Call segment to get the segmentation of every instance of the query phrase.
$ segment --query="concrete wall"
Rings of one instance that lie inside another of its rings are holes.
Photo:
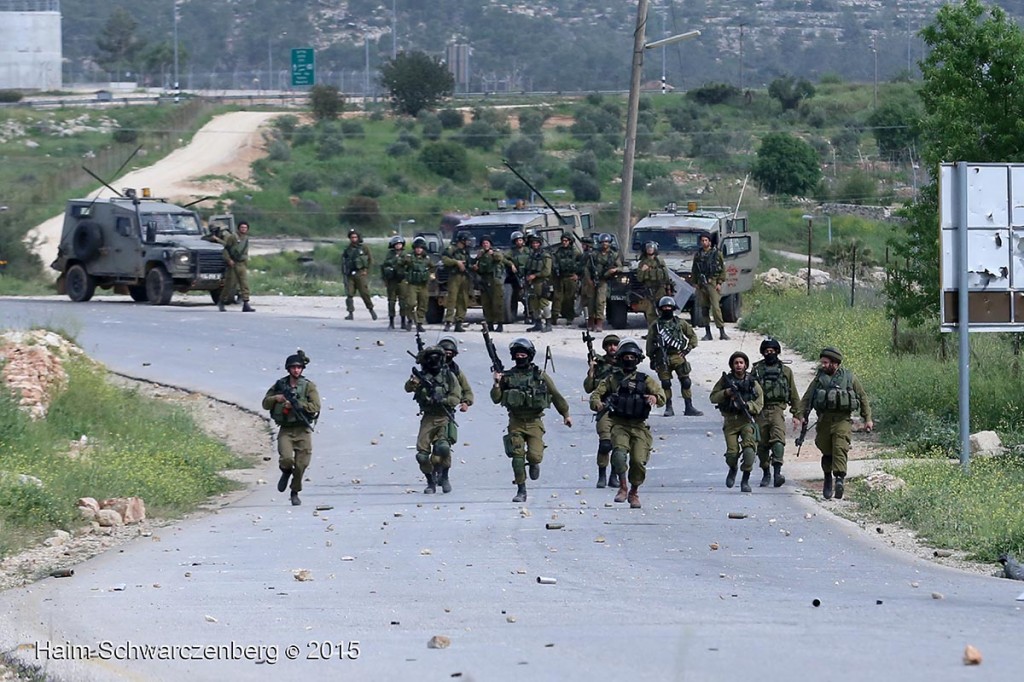
[[[61,16],[59,11],[0,11],[0,89],[33,90],[56,90],[62,88],[62,49]]]

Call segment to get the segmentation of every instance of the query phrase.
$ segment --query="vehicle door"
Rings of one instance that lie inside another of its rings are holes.
[[[736,233],[722,236],[719,247],[722,253],[726,272],[726,280],[720,292],[724,295],[748,291],[753,287],[755,271],[759,263],[759,234],[755,232]]]

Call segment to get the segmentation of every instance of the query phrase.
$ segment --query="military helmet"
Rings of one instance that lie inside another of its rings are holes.
[[[759,351],[763,356],[767,349],[774,349],[777,354],[781,353],[781,346],[779,342],[772,337],[767,337],[760,343]]]
[[[543,244],[543,239],[539,233],[531,233],[529,236],[529,241],[531,244],[535,242]]]
[[[294,366],[306,367],[310,361],[308,357],[300,348],[296,353],[288,356],[285,363],[285,368],[289,369]]]
[[[454,242],[468,242],[470,238],[470,234],[465,231],[460,231],[455,235]]]
[[[389,247],[393,249],[398,243],[404,246],[405,242],[405,238],[399,235],[395,235],[390,238],[388,243]]]
[[[590,236],[586,236],[581,239],[581,243],[585,245],[590,245],[594,244],[594,239]]]
[[[612,236],[608,233],[601,233],[598,238],[598,243],[612,243]]]
[[[653,241],[649,241],[644,244],[645,253],[648,248],[653,249],[653,253],[657,254],[659,248],[657,242]]]
[[[348,238],[350,238],[353,236],[359,237],[361,236],[357,230],[353,228],[349,230],[347,234]]]
[[[837,363],[842,363],[842,353],[834,347],[826,347],[819,353],[819,358],[828,358]]]
[[[620,343],[615,355],[616,358],[620,358],[624,355],[631,354],[637,357],[638,362],[644,359],[644,355],[639,344],[634,338],[626,338]]]
[[[451,336],[444,336],[437,343],[443,350],[452,352],[453,356],[458,355],[458,344],[455,338]]]
[[[748,368],[750,367],[750,363],[749,358],[744,352],[740,351],[735,351],[729,358],[728,365],[730,369],[732,369],[733,361],[737,358],[742,358],[745,362],[745,367]]]
[[[528,339],[524,337],[519,337],[512,341],[509,346],[510,354],[514,357],[517,351],[525,352],[531,361],[535,357],[536,351],[534,344]]]
[[[510,237],[510,241],[514,241],[517,239],[525,239],[523,232],[517,230],[511,233]]]
[[[437,356],[443,360],[444,356],[444,350],[442,346],[438,345],[432,345],[424,348],[417,356],[417,362],[426,366],[428,359],[432,356]]]
[[[562,240],[568,240],[571,242],[573,238],[573,234],[571,232],[567,231],[563,231],[560,238]]]
[[[658,304],[658,309],[668,306],[672,306],[673,310],[677,310],[678,306],[674,298],[670,296],[664,296],[659,299]]]
[[[615,334],[607,334],[602,341],[602,348],[607,350],[609,346],[614,345],[618,345],[620,342],[620,337]]]
[[[427,244],[426,240],[422,237],[417,237],[413,239],[412,244],[413,248],[420,247],[425,249],[427,248]]]

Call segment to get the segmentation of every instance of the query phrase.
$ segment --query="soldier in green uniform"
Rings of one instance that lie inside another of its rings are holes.
[[[666,398],[664,416],[675,416],[672,404],[672,378],[673,372],[679,378],[681,395],[684,400],[684,416],[703,416],[702,412],[693,407],[690,373],[692,368],[685,356],[697,346],[698,340],[695,332],[690,323],[674,314],[679,309],[674,299],[669,296],[663,296],[658,302],[658,316],[648,329],[646,348],[652,369],[656,371]]]
[[[313,424],[318,417],[321,407],[320,397],[316,385],[302,374],[310,359],[299,349],[297,353],[286,358],[286,368],[288,375],[278,380],[266,393],[262,402],[263,408],[270,411],[271,419],[280,426],[277,438],[281,476],[277,486],[279,492],[284,492],[291,478],[291,504],[298,507],[301,503],[298,493],[302,491],[304,474],[311,461]]]
[[[579,258],[579,253],[572,244],[572,233],[563,232],[560,241],[560,245],[555,250],[553,256],[552,284],[553,288],[551,323],[557,326],[559,317],[564,318],[569,326],[575,317],[575,306],[576,296],[582,270]]]
[[[352,229],[348,233],[349,242],[342,254],[343,273],[345,277],[347,320],[354,320],[354,295],[359,294],[373,320],[377,320],[368,286],[368,272],[372,262],[372,256],[370,250],[363,244],[361,236],[356,230]]]
[[[411,321],[408,314],[408,301],[406,277],[406,262],[404,258],[404,251],[405,241],[403,237],[396,235],[389,240],[389,251],[381,267],[382,278],[385,283],[388,305],[389,329],[395,329],[396,303],[400,314],[400,328],[405,331],[411,331]]]
[[[510,353],[515,366],[503,373],[493,372],[494,383],[490,391],[492,402],[504,406],[509,414],[507,432],[503,439],[505,453],[511,460],[517,492],[512,502],[524,502],[527,498],[526,480],[527,464],[531,481],[539,479],[544,450],[544,436],[543,414],[545,409],[553,404],[567,427],[573,426],[568,404],[550,377],[532,362],[536,352],[534,345],[530,340],[521,337],[514,340],[510,345]]]
[[[530,317],[524,297],[525,282],[524,281],[526,265],[531,253],[525,244],[525,235],[519,231],[515,231],[510,235],[512,246],[507,257],[508,267],[506,283],[511,285],[511,309],[513,322],[518,318],[518,304],[522,301],[524,305],[524,320],[528,321]]]
[[[611,248],[612,244],[612,236],[607,233],[601,233],[598,238],[599,247],[592,259],[595,285],[593,295],[586,302],[589,316],[588,320],[593,331],[602,332],[606,313],[606,305],[608,293],[608,282],[618,275],[622,268],[622,261],[619,253]]]
[[[416,444],[416,459],[427,483],[423,493],[430,494],[436,493],[436,486],[440,484],[444,493],[451,492],[449,473],[452,463],[451,451],[452,445],[457,439],[457,427],[454,420],[454,409],[460,404],[462,397],[459,381],[445,365],[443,348],[435,345],[424,348],[417,359],[423,371],[415,370],[405,384],[405,391],[412,394],[420,409],[421,419]]]
[[[751,373],[764,391],[764,407],[757,417],[759,436],[757,454],[763,473],[760,487],[766,487],[774,480],[774,488],[784,485],[785,478],[781,471],[784,459],[786,432],[785,410],[788,405],[798,429],[802,413],[801,400],[796,385],[792,370],[780,361],[781,346],[777,340],[769,337],[763,340],[759,349],[764,359],[754,363]],[[772,473],[768,472],[771,463]]]
[[[728,467],[726,486],[730,488],[734,486],[740,455],[742,449],[742,463],[740,467],[743,473],[741,484],[741,492],[751,492],[749,480],[755,458],[755,449],[758,443],[756,416],[762,409],[764,400],[762,388],[747,370],[750,360],[742,351],[736,351],[729,358],[730,373],[724,373],[712,390],[710,399],[722,413],[724,418],[723,429],[726,445],[725,457]]]
[[[493,247],[493,242],[490,236],[486,235],[481,237],[480,242],[481,249],[474,259],[470,269],[478,274],[480,293],[480,298],[486,324],[489,331],[503,332],[504,314],[504,283],[509,263],[503,254]]]
[[[447,271],[448,275],[444,331],[450,331],[454,321],[456,333],[465,331],[463,324],[468,304],[470,281],[469,277],[468,264],[470,257],[467,246],[469,241],[469,235],[465,232],[459,232],[443,253],[441,260]]]
[[[225,305],[234,294],[237,288],[243,302],[242,312],[254,312],[254,308],[250,306],[250,291],[247,277],[248,241],[249,224],[244,221],[238,224],[237,229],[238,235],[228,232],[223,234],[220,241],[224,245],[223,258],[226,264],[226,270],[224,282],[218,302],[218,307],[221,312],[226,311]]]
[[[543,242],[540,235],[536,234],[530,236],[530,254],[526,264],[525,273],[525,281],[530,292],[529,299],[529,308],[532,316],[533,324],[527,331],[549,332],[552,330],[549,317],[551,313],[551,279],[553,271],[553,260],[551,254],[542,249]]]
[[[466,412],[474,401],[474,394],[465,372],[461,368],[454,359],[458,354],[458,342],[453,336],[445,336],[440,339],[437,345],[441,347],[444,351],[445,357],[445,366],[456,378],[459,384],[461,391],[461,399],[459,405],[459,412]]]
[[[852,429],[852,414],[858,411],[869,434],[873,429],[872,413],[866,394],[861,384],[851,371],[841,367],[842,355],[838,348],[826,347],[820,352],[820,368],[802,398],[805,409],[814,409],[818,418],[815,444],[821,452],[821,464],[824,476],[823,497],[829,500],[834,494],[837,499],[843,499]]]
[[[644,251],[637,264],[636,276],[638,281],[646,286],[647,294],[640,306],[645,315],[647,326],[651,325],[659,314],[655,309],[658,301],[671,294],[671,282],[666,263],[658,254],[658,246],[656,242],[650,241],[645,244]]]
[[[729,337],[726,333],[720,305],[721,287],[725,280],[724,259],[719,249],[712,246],[710,233],[702,233],[700,237],[700,249],[693,259],[691,274],[691,282],[696,289],[697,297],[695,304],[700,312],[696,317],[703,321],[706,333],[702,340],[713,340],[710,327],[708,308],[719,331],[720,339],[728,341]]]
[[[416,332],[424,332],[424,325],[429,299],[428,285],[432,266],[432,262],[426,250],[427,246],[425,238],[417,237],[412,242],[413,250],[412,254],[404,254],[403,263],[405,273],[407,297],[406,308],[407,319],[411,322],[415,320]]]
[[[591,395],[603,379],[610,375],[615,367],[615,354],[618,348],[620,338],[614,334],[609,334],[602,340],[602,347],[605,352],[604,356],[596,356],[589,364],[588,371],[583,383],[584,390]],[[596,428],[598,439],[597,460],[598,472],[597,488],[604,488],[608,484],[607,471],[613,446],[611,438],[611,423],[610,416],[606,413],[596,420]],[[611,486],[618,487],[618,477],[613,469]]]
[[[612,442],[611,463],[619,481],[619,489],[613,501],[620,503],[628,501],[631,508],[641,508],[637,489],[645,482],[647,465],[652,445],[652,437],[646,420],[653,406],[665,405],[665,395],[659,384],[653,377],[636,370],[643,356],[638,343],[632,339],[624,339],[616,351],[616,367],[610,374],[600,381],[590,397],[590,408],[599,414],[606,410],[611,423],[610,433]]]
[[[585,237],[580,240],[582,250],[578,257],[578,266],[580,273],[579,295],[585,318],[580,327],[593,332],[594,325],[590,311],[594,304],[594,299],[596,292],[596,282],[597,276],[594,258],[597,253],[594,249],[594,241],[592,237]]]

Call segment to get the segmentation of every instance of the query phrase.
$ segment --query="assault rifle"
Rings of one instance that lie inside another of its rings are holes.
[[[454,408],[445,404],[443,396],[439,401],[437,393],[440,387],[436,381],[430,378],[413,365],[412,370],[412,374],[429,392],[433,403],[441,406],[452,423],[457,425]]]
[[[288,378],[280,378],[275,387],[285,398],[297,418],[308,428],[312,431],[315,430],[312,421],[300,404],[298,398],[295,388],[291,386],[290,382]]]
[[[799,434],[794,441],[797,446],[797,451],[796,456],[799,457],[802,446],[805,440],[810,427],[809,420],[811,409],[811,400],[808,400],[803,412],[802,419],[801,429]],[[814,380],[817,381],[817,375]]]
[[[592,363],[596,357],[593,345],[594,338],[589,331],[584,331],[582,334],[582,338],[587,347],[587,356],[588,364]]]
[[[594,418],[595,422],[600,420],[606,414],[610,411],[614,411],[618,396],[618,393],[611,393],[605,398],[603,400],[604,405],[602,409],[595,413]]]
[[[653,331],[654,337],[654,347],[657,354],[657,360],[665,371],[670,369],[668,351],[666,347],[666,343],[661,333],[660,324],[656,323]]]
[[[483,325],[483,337],[486,349],[492,364],[491,365],[491,372],[503,373],[504,371],[503,363],[498,355],[496,348],[490,336],[486,322]]]
[[[414,358],[418,360],[419,354],[425,349],[425,344],[422,339],[421,334],[417,329],[415,337],[417,348],[417,353],[413,354],[412,352],[407,350],[407,353]]]
[[[746,403],[742,399],[738,386],[733,376],[729,373],[723,372],[722,377],[726,385],[732,392],[730,399],[730,403],[733,409],[741,411],[747,418],[754,427],[755,433],[755,439],[759,440],[756,420],[750,411]]]

